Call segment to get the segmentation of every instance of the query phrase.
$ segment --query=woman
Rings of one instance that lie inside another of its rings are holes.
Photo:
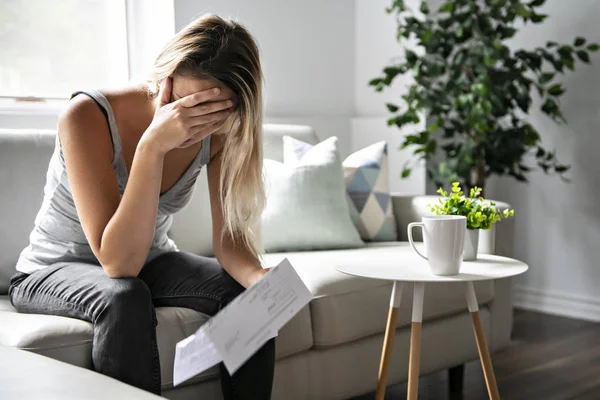
[[[257,46],[251,35],[239,24],[210,15],[194,21],[171,40],[156,60],[153,78],[149,84],[116,91],[76,93],[59,119],[56,149],[50,162],[43,204],[37,216],[28,247],[22,251],[10,289],[11,300],[19,312],[57,315],[87,320],[94,324],[92,360],[96,371],[152,392],[160,393],[160,371],[155,330],[157,323],[154,307],[186,307],[212,316],[266,273],[259,260],[254,226],[262,210],[264,195],[261,177],[262,161],[262,76]],[[167,234],[172,222],[172,215],[189,202],[200,168],[207,165],[216,260],[179,251]],[[231,377],[222,366],[222,387],[225,399],[251,398],[265,399],[270,397],[274,365],[274,344],[271,340]]]

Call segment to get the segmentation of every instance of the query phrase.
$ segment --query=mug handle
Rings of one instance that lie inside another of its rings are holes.
[[[407,231],[410,244],[417,254],[421,257],[426,260],[428,260],[428,258],[421,253],[416,247],[413,240],[412,229],[415,227],[420,227],[424,230],[424,223],[420,222],[413,222],[408,224]]]

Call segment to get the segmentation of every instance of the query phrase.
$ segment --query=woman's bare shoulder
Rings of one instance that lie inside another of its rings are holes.
[[[58,120],[58,133],[63,147],[75,141],[79,142],[82,141],[87,143],[92,147],[100,144],[100,149],[106,141],[104,137],[108,137],[108,127],[104,116],[100,108],[91,97],[80,94],[70,100],[67,106],[60,114]]]
[[[109,89],[100,91],[107,99],[116,115],[125,113],[128,114],[128,118],[139,113],[147,114],[150,108],[152,108],[152,99],[144,88],[138,85],[115,89]]]
[[[72,98],[65,109],[61,114],[59,118],[65,121],[75,122],[80,120],[89,122],[99,122],[99,120],[105,120],[102,110],[95,100],[83,93],[80,93]],[[118,110],[125,108],[133,108],[132,106],[145,101],[150,101],[146,94],[142,92],[139,88],[133,87],[118,89],[98,90],[108,101],[116,115]]]

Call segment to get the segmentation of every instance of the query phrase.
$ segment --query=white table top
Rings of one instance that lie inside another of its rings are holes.
[[[340,272],[356,276],[375,279],[412,282],[458,282],[490,280],[515,276],[527,272],[528,265],[520,261],[505,257],[483,254],[479,255],[477,261],[462,262],[459,275],[451,276],[439,276],[432,274],[427,261],[414,254],[399,257],[396,266],[371,264],[351,265],[336,268]]]
[[[91,400],[119,399],[136,400],[164,400],[166,399],[126,384],[102,374],[59,361],[27,351],[0,345],[0,374],[0,399],[33,399],[56,400],[78,400],[82,399]]]

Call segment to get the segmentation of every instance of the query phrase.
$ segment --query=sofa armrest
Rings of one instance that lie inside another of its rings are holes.
[[[407,227],[410,222],[421,221],[423,216],[432,215],[427,205],[438,200],[438,196],[428,196],[418,195],[416,196],[392,194],[392,204],[397,226],[399,241],[408,241],[407,231]],[[414,232],[413,236],[416,241],[422,241],[422,231],[418,229]]]
[[[399,240],[404,241],[408,241],[407,232],[407,227],[410,222],[421,221],[423,216],[432,215],[428,205],[438,201],[439,196],[419,195],[415,196],[392,194],[392,203],[395,216]],[[496,254],[510,257],[513,253],[514,221],[514,217],[497,223],[491,230],[480,232],[479,248],[479,252],[487,254]],[[421,230],[415,230],[414,235],[414,239],[418,241],[422,241],[422,234]],[[495,202],[497,207],[501,209],[510,208],[509,204],[502,202]]]

